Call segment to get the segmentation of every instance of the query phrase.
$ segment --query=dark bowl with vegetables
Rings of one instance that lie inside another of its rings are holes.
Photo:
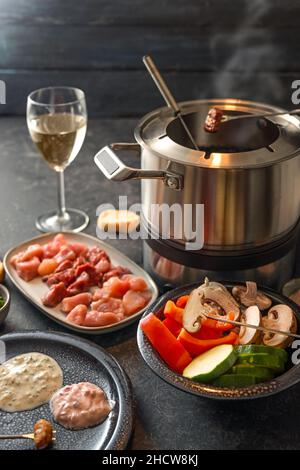
[[[162,296],[149,307],[141,319],[137,333],[137,340],[140,353],[147,364],[158,376],[170,384],[186,392],[207,398],[233,400],[251,399],[269,396],[280,392],[300,382],[300,352],[296,352],[300,345],[300,341],[283,335],[260,332],[260,340],[257,336],[258,330],[243,327],[238,328],[231,324],[214,320],[205,320],[198,333],[193,334],[178,326],[182,312],[186,308],[184,304],[191,297],[191,293],[199,287],[199,282],[171,290]],[[263,314],[258,325],[299,334],[300,308],[294,302],[275,291],[269,288],[257,286],[257,301]],[[255,325],[255,316],[257,312],[253,306],[243,306],[239,299],[238,305],[241,309],[243,321],[249,324]],[[234,291],[235,299],[242,293],[237,289],[244,284],[236,282],[223,282],[222,284],[231,295]],[[274,316],[275,307],[279,309],[279,315]],[[242,291],[251,292],[250,286]],[[293,312],[293,319],[288,318],[291,311]],[[247,305],[247,299],[241,298]],[[166,326],[170,333],[166,332]]]
[[[0,325],[4,322],[8,314],[10,306],[10,294],[8,289],[2,284],[0,284]]]

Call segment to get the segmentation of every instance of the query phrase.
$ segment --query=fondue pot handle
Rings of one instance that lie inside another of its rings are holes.
[[[120,160],[114,150],[129,150],[140,151],[140,147],[139,144],[133,143],[116,143],[104,147],[95,155],[94,159],[95,163],[98,167],[109,180],[118,181],[123,181],[131,179],[161,179],[164,183],[167,186],[171,189],[179,191],[183,188],[183,176],[164,170],[150,170],[128,167]]]

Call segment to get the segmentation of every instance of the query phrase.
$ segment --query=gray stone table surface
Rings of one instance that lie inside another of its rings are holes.
[[[300,449],[300,385],[274,397],[246,402],[222,402],[199,398],[173,388],[154,375],[140,357],[136,342],[136,324],[116,333],[88,338],[106,349],[117,358],[131,379],[136,401],[136,424],[129,448],[135,449]],[[54,172],[50,171],[31,143],[26,126],[25,118],[0,117],[0,258],[11,247],[38,234],[34,226],[35,217],[56,206],[56,180]],[[96,209],[99,204],[110,202],[116,203],[119,194],[128,195],[129,204],[139,201],[139,184],[135,182],[113,183],[106,180],[93,163],[93,156],[100,147],[111,142],[132,141],[135,121],[126,118],[114,120],[90,120],[87,137],[80,154],[66,172],[66,189],[67,203],[73,207],[80,208],[88,212],[91,222],[86,232],[95,236]],[[13,286],[7,281],[11,289],[12,301],[10,312],[6,322],[0,329],[0,334],[27,329],[68,331],[45,317],[19,294]],[[141,243],[128,240],[110,242],[138,263],[142,263],[142,250]],[[127,161],[137,165],[136,156],[128,156]]]

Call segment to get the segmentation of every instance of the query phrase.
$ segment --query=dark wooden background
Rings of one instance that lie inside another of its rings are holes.
[[[66,0],[0,0],[0,78],[7,84],[7,105],[0,105],[0,114],[24,114],[27,93],[36,88],[57,84],[78,86],[86,90],[90,115],[110,117],[139,116],[161,104],[161,100],[145,71],[141,59],[145,53],[151,53],[178,100],[187,99],[228,96],[267,101],[273,104],[291,106],[291,82],[300,77],[300,29],[300,3],[296,0]]]

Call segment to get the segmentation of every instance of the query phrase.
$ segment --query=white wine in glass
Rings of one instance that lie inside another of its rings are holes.
[[[51,87],[33,91],[28,97],[27,106],[27,122],[29,131],[33,141],[50,167],[58,173],[58,210],[38,217],[36,224],[38,229],[45,232],[62,231],[68,230],[75,231],[83,230],[89,222],[88,216],[82,211],[75,209],[66,209],[65,205],[64,182],[64,169],[75,159],[81,148],[85,137],[87,126],[87,112],[84,92],[76,88],[64,87]]]

